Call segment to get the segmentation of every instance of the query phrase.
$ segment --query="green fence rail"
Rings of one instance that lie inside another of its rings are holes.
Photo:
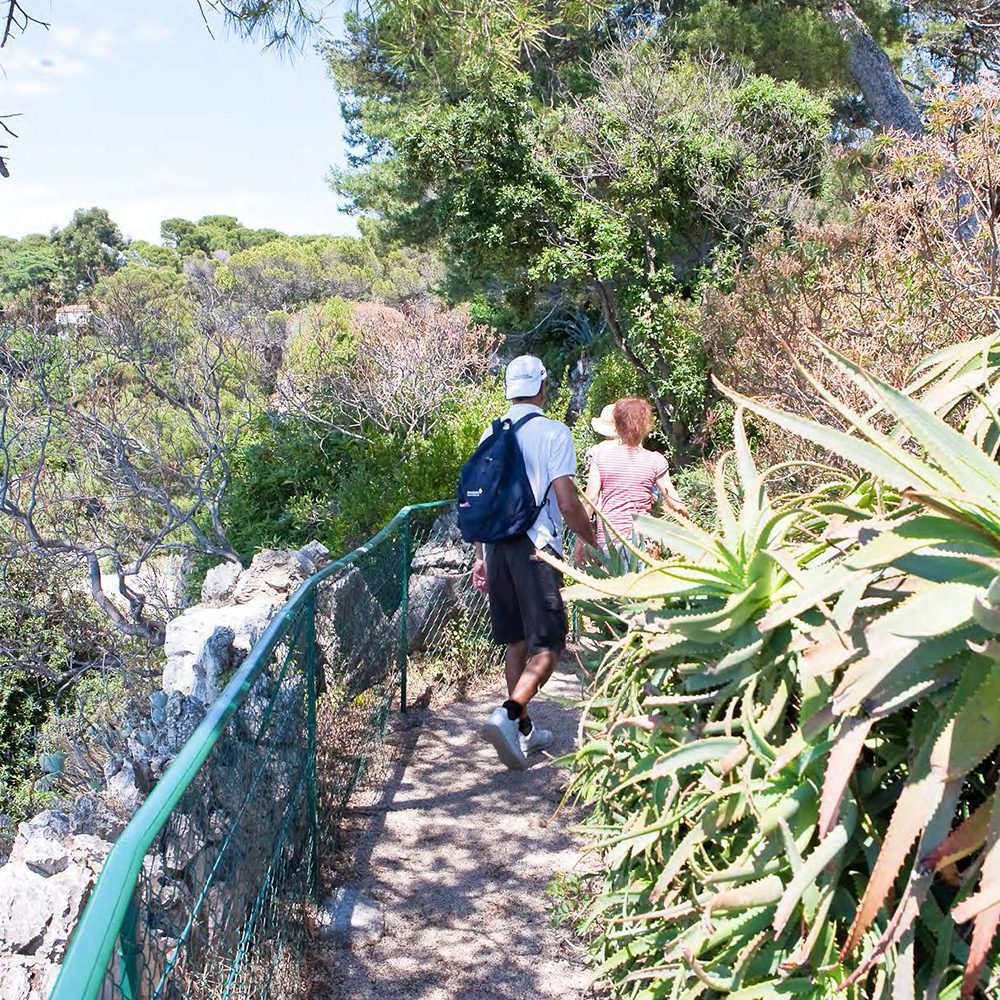
[[[405,711],[407,666],[415,654],[431,661],[488,654],[486,601],[470,587],[467,551],[454,544],[453,517],[447,502],[406,507],[370,541],[306,581],[272,621],[111,849],[70,944],[51,1000],[174,1000],[178,998],[292,998],[305,994],[310,910],[335,849],[340,819],[372,750],[379,745],[396,695]]]

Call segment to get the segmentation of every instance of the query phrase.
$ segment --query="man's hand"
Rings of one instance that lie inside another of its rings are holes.
[[[486,567],[483,558],[477,557],[474,562],[472,573],[472,584],[477,591],[484,595],[488,593],[488,587]]]
[[[578,567],[584,567],[592,561],[591,550],[581,539],[577,538],[574,547],[574,564]]]

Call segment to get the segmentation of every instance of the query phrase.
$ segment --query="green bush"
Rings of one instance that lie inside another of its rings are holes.
[[[149,648],[118,635],[81,589],[66,584],[73,579],[72,567],[46,560],[22,558],[8,562],[0,595],[0,643],[5,659],[0,675],[0,813],[20,821],[52,800],[52,785],[42,780],[38,752],[50,748],[48,732],[54,717],[81,692],[97,683],[93,676],[107,672],[119,685],[128,670],[130,684],[142,673],[150,655]],[[97,717],[89,707],[80,714],[85,726]]]
[[[230,542],[245,561],[262,548],[300,546],[316,538],[336,554],[343,554],[364,541],[406,504],[445,499],[454,496],[459,470],[478,443],[481,433],[505,407],[498,387],[471,388],[444,409],[428,434],[399,435],[371,432],[364,441],[326,432],[300,417],[262,420],[233,461],[233,479],[224,503],[223,516]]]
[[[55,688],[40,677],[23,671],[3,670],[0,674],[0,743],[5,749],[0,758],[0,813],[10,816],[15,821],[25,820],[46,796],[34,790],[34,782],[39,776],[35,737],[39,729],[46,721],[54,698]]]
[[[602,440],[592,431],[591,420],[599,415],[605,406],[622,398],[633,396],[648,398],[648,393],[637,370],[620,351],[612,349],[594,362],[585,404],[573,433],[578,455],[582,457],[590,447]]]
[[[823,360],[867,396],[862,411],[835,403],[849,433],[731,394],[736,403],[856,465],[862,478],[772,499],[752,459],[741,419],[735,425],[736,454],[720,461],[714,485],[720,527],[710,533],[687,523],[641,519],[637,532],[674,554],[616,579],[582,577],[568,595],[585,603],[598,651],[581,727],[587,739],[575,755],[575,786],[586,802],[606,877],[590,908],[596,977],[617,998],[733,997],[755,1000],[784,996],[854,1000],[995,997],[999,979],[1000,807],[996,790],[996,755],[1000,746],[1000,474],[992,451],[1000,434],[1000,419],[979,389],[1000,377],[982,341],[955,347],[925,379],[927,406],[888,386],[828,349]],[[964,426],[951,428],[930,407],[939,400]],[[885,435],[884,417],[897,422],[897,434]]]

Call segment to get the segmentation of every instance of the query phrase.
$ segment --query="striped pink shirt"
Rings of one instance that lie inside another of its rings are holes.
[[[668,463],[663,455],[638,446],[630,447],[615,441],[606,441],[594,447],[590,453],[599,473],[601,485],[597,505],[602,514],[616,531],[629,540],[632,535],[634,517],[640,513],[650,513],[653,505],[653,487],[668,471]],[[599,520],[597,531],[599,542],[605,546],[604,524]]]

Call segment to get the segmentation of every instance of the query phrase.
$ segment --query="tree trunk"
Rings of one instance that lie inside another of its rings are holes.
[[[671,411],[675,407],[672,400],[665,400],[658,391],[653,375],[640,360],[627,341],[618,319],[617,313],[612,300],[612,295],[607,286],[597,275],[592,273],[591,277],[595,288],[598,292],[601,308],[614,342],[639,373],[645,383],[663,430],[676,454],[681,455],[686,447],[685,429],[679,421],[675,420]]]
[[[110,599],[104,590],[102,574],[98,557],[91,552],[84,555],[88,565],[92,597],[96,604],[108,617],[116,628],[123,634],[146,641],[153,649],[163,645],[165,638],[165,624],[155,620],[140,618],[134,622],[128,620]]]
[[[876,119],[884,130],[900,130],[912,136],[923,134],[923,124],[890,60],[847,0],[835,0],[830,9],[829,17],[838,27],[848,47],[848,67]]]

